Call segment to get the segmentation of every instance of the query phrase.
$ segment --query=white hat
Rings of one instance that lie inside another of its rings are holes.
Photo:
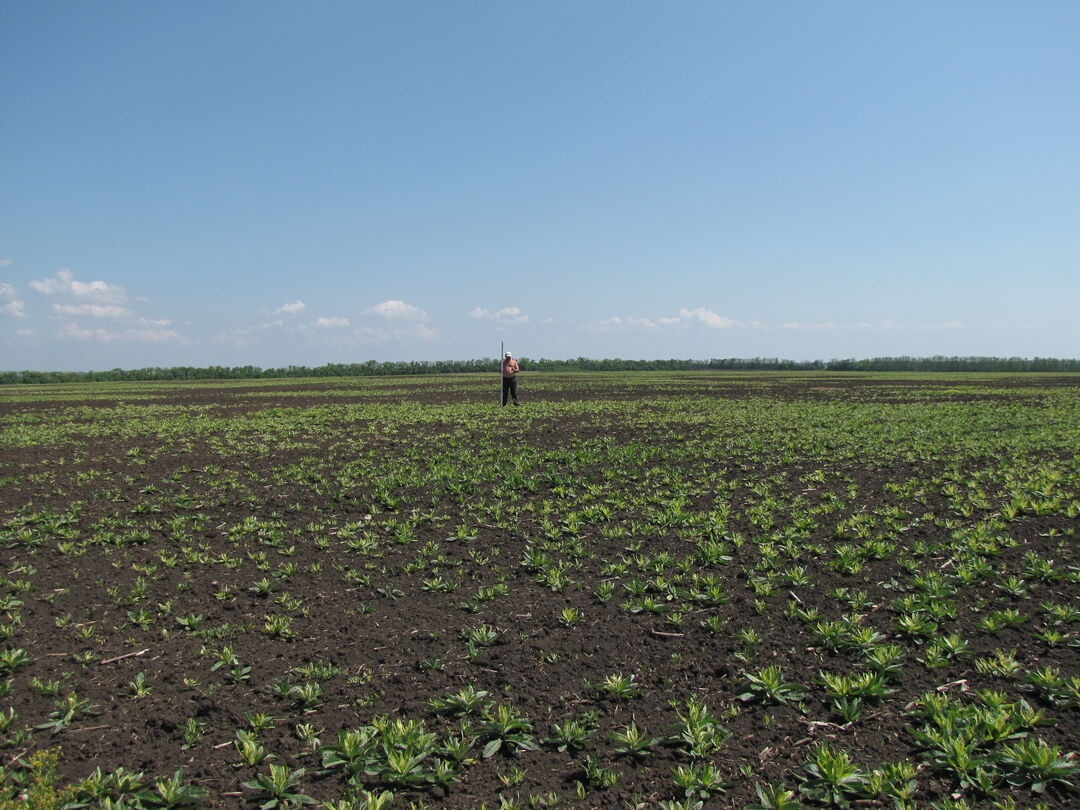
[[[510,352],[506,352],[504,356],[508,358],[512,357],[511,353]]]

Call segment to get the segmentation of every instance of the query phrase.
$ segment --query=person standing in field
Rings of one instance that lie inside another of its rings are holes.
[[[516,375],[520,370],[519,364],[513,358],[511,352],[506,352],[501,363],[502,385],[502,406],[506,406],[508,398],[512,399],[514,405],[519,406],[516,387]]]

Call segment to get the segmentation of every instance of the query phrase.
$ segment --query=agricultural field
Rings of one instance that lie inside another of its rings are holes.
[[[667,373],[525,374],[519,408],[499,408],[497,375],[210,383],[131,383],[4,387],[0,398],[0,806],[136,808],[646,808],[1069,808],[1080,802],[1080,376]]]

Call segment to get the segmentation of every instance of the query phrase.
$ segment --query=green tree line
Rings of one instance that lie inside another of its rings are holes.
[[[581,357],[563,360],[519,358],[523,369],[542,371],[691,371],[713,370],[734,371],[859,371],[962,372],[1080,372],[1080,360],[1052,358],[948,357],[900,357],[798,361],[775,358],[735,358],[702,360],[678,359],[655,360],[595,359]],[[105,371],[0,371],[0,384],[31,384],[72,382],[161,381],[386,376],[483,372],[497,369],[498,360],[486,358],[454,361],[403,361],[330,364],[313,367],[292,365],[278,368],[261,368],[256,366],[156,367],[126,370],[117,368]]]

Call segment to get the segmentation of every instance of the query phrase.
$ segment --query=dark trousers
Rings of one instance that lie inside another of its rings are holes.
[[[505,406],[507,404],[508,398],[512,398],[513,404],[518,405],[516,386],[516,378],[512,377],[503,377],[502,382],[502,405]]]

